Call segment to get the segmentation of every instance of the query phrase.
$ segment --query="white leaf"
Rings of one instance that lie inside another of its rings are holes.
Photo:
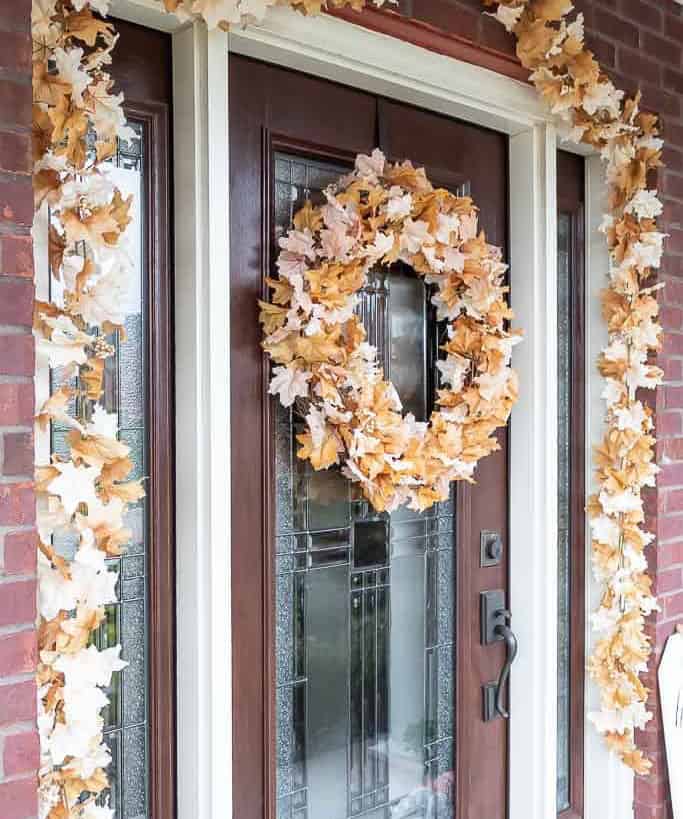
[[[62,463],[58,462],[53,465],[58,469],[60,475],[52,480],[48,486],[48,490],[59,497],[68,516],[73,515],[80,503],[92,504],[98,502],[95,487],[95,482],[100,473],[100,467],[77,466],[70,462]]]
[[[112,439],[116,439],[118,431],[118,417],[117,413],[110,413],[101,405],[97,403],[94,410],[91,422],[86,425],[87,433],[91,435],[98,435]]]
[[[72,98],[77,106],[83,107],[83,93],[91,82],[91,78],[88,72],[83,69],[82,65],[84,53],[83,48],[74,48],[67,50],[60,48],[56,48],[54,53],[54,57],[60,79],[72,86]]]
[[[284,366],[276,366],[273,370],[273,376],[270,383],[269,392],[272,395],[279,395],[281,404],[285,407],[291,406],[295,401],[297,397],[307,397],[309,393],[309,389],[308,382],[312,376],[312,373],[308,371]]]

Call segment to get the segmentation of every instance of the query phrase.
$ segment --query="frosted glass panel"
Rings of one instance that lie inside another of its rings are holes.
[[[335,469],[317,473],[296,458],[296,433],[302,428],[300,419],[273,400],[276,486],[276,707],[277,819],[451,819],[453,815],[451,784],[454,765],[454,613],[455,609],[454,502],[450,500],[421,515],[405,509],[391,515],[377,515],[359,496],[357,490]],[[431,317],[425,285],[406,268],[372,271],[357,309],[385,371],[392,379],[407,410],[424,419],[430,413],[434,378],[430,369],[436,353],[437,329]],[[320,202],[320,190],[347,169],[278,152],[275,157],[274,237],[282,236],[307,198]]]

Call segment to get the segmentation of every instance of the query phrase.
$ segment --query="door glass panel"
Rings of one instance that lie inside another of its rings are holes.
[[[558,371],[558,705],[557,760],[557,812],[568,809],[570,805],[570,557],[570,485],[571,465],[570,459],[571,407],[571,264],[572,218],[570,213],[558,213],[558,288],[557,292],[558,308]]]
[[[108,696],[110,701],[103,711],[105,741],[110,748],[112,763],[108,771],[111,787],[107,794],[116,819],[145,819],[148,815],[148,688],[147,558],[148,546],[147,499],[129,506],[126,523],[133,535],[122,557],[108,561],[111,570],[118,572],[118,602],[105,607],[106,618],[94,638],[99,648],[122,645],[121,657],[128,663],[126,668],[114,674]],[[147,476],[147,412],[145,370],[148,349],[146,319],[147,273],[144,251],[146,236],[143,189],[146,170],[144,125],[133,121],[128,123],[139,136],[128,143],[119,143],[117,153],[109,169],[112,180],[126,197],[133,193],[132,221],[125,234],[135,271],[125,327],[125,338],[115,335],[107,339],[117,352],[106,361],[102,403],[107,411],[118,415],[119,439],[128,445],[134,468],[131,478]],[[53,422],[51,433],[51,451],[68,454],[67,427]],[[73,539],[55,536],[55,544],[62,553],[73,555],[76,545]],[[52,370],[52,391],[67,383],[58,370]],[[53,294],[61,283],[51,279]]]
[[[403,509],[391,514],[376,514],[336,468],[317,473],[296,458],[295,436],[302,426],[296,415],[273,399],[275,422],[276,530],[276,701],[277,819],[347,819],[358,816],[380,819],[448,819],[453,816],[454,718],[455,505],[452,499],[422,514]],[[401,267],[372,272],[357,309],[387,373],[393,381],[407,410],[424,420],[429,415],[434,387],[433,371],[437,332],[423,282]],[[321,189],[348,169],[278,152],[274,158],[274,237],[282,236],[307,198],[320,202]]]

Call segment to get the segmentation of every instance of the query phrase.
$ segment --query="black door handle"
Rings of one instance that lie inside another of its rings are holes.
[[[518,642],[514,633],[508,624],[511,618],[511,613],[507,610],[499,611],[499,615],[505,619],[505,623],[494,626],[494,633],[497,637],[505,642],[506,648],[506,659],[497,682],[495,704],[496,711],[503,719],[509,719],[509,711],[504,708],[503,701],[504,688],[508,682],[512,664],[517,656],[518,650]]]

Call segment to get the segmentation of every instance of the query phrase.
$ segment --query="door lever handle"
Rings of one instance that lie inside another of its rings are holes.
[[[495,710],[503,719],[509,719],[510,714],[503,704],[503,696],[505,687],[508,682],[512,664],[517,656],[518,650],[518,642],[516,636],[508,624],[511,619],[511,613],[507,610],[501,610],[497,614],[504,619],[505,623],[499,623],[494,628],[494,633],[498,638],[505,642],[506,648],[506,659],[500,674],[496,687]]]

